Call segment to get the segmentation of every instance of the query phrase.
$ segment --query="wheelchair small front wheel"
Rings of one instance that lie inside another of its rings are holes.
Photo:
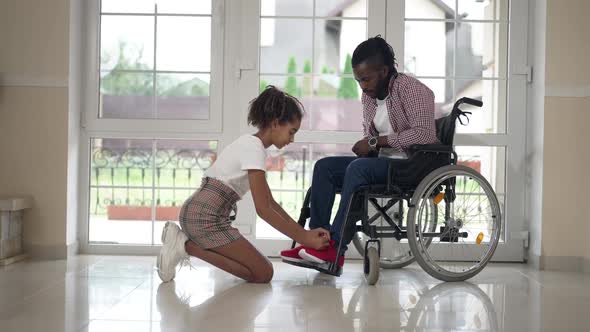
[[[408,240],[417,262],[431,276],[444,281],[461,281],[471,278],[482,270],[492,257],[499,242],[502,222],[500,204],[491,186],[483,176],[471,168],[459,165],[450,165],[436,169],[422,180],[415,191],[411,201],[413,205],[408,214]],[[437,207],[437,227],[434,231],[425,225],[431,222],[429,207],[433,200]]]
[[[380,258],[380,267],[384,269],[399,269],[411,264],[416,260],[409,246],[407,239],[403,238],[399,240],[393,237],[381,237],[377,236],[381,243]],[[407,223],[407,207],[404,200],[399,200],[393,207],[393,211],[398,210],[391,217],[396,224],[405,230]],[[356,232],[352,240],[354,246],[360,255],[364,257],[365,251],[365,244],[372,238],[362,232]],[[430,210],[433,222],[425,226],[430,230],[436,227],[436,218],[437,214],[436,206],[431,201]],[[391,227],[383,218],[379,218],[371,223],[371,226],[384,227]]]
[[[383,247],[382,250],[385,257],[380,257],[380,261],[379,264],[381,268],[388,269],[397,269],[402,268],[414,262],[415,259],[407,243],[403,243],[393,238],[380,238]],[[358,232],[353,236],[353,244],[361,256],[364,256],[364,249],[365,243],[371,238],[364,233]]]
[[[379,278],[380,268],[380,264],[379,253],[375,247],[369,247],[365,253],[364,262],[364,273],[367,284],[371,285],[375,285]]]

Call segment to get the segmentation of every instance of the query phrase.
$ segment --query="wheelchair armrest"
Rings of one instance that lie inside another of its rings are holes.
[[[431,161],[444,159],[449,161],[458,159],[455,152],[454,153],[453,147],[449,145],[439,144],[417,144],[411,145],[408,149],[408,160],[420,163],[423,162],[428,162],[429,158]]]
[[[452,146],[441,144],[413,144],[415,145],[411,145],[408,149],[409,155],[412,156],[417,153],[450,153],[454,152]]]
[[[390,162],[387,182],[388,190],[394,192],[414,190],[418,184],[424,177],[437,168],[451,163],[457,157],[452,146],[440,144],[417,144],[409,147],[407,151],[408,153],[408,159],[396,160]]]

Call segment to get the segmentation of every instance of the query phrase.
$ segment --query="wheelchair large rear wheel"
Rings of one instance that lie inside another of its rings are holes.
[[[381,252],[379,263],[380,267],[386,269],[397,269],[402,268],[413,263],[415,259],[408,242],[405,238],[398,240],[392,237],[379,237],[376,239],[380,240]],[[395,223],[401,228],[406,231],[407,221],[407,207],[404,200],[400,200],[390,209],[390,213],[388,213]],[[353,245],[362,257],[364,255],[366,241],[370,240],[369,236],[358,231],[353,237]],[[436,226],[436,219],[437,217],[436,206],[431,199],[429,204],[430,208],[429,212],[434,221],[432,223],[424,224],[425,227],[431,227],[427,230],[433,231]],[[372,226],[382,227],[391,226],[381,217],[371,223]],[[403,204],[400,210],[398,204]]]
[[[471,278],[482,270],[492,257],[500,239],[502,218],[500,206],[492,187],[484,177],[476,171],[468,167],[457,165],[449,165],[435,170],[422,180],[414,193],[412,200],[414,207],[410,208],[408,214],[408,237],[410,246],[420,266],[431,276],[444,281],[461,281]],[[432,221],[428,212],[431,199],[437,204],[438,216],[438,226],[435,232],[424,232],[423,229],[432,229],[426,225]]]

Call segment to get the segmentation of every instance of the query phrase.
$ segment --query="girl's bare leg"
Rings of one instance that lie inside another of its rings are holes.
[[[195,243],[191,241],[187,241],[185,245],[186,252],[190,255],[201,259],[231,274],[250,282],[257,283],[267,283],[272,279],[273,271],[272,263],[263,255],[245,238],[241,238],[226,245],[210,249],[203,249]]]

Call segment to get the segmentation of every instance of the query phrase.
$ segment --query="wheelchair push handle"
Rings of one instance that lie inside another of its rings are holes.
[[[455,103],[455,107],[457,107],[462,104],[465,103],[478,107],[482,107],[483,103],[482,101],[466,97],[462,97]]]
[[[472,113],[468,111],[464,111],[459,108],[463,103],[469,104],[480,108],[483,104],[483,102],[478,100],[466,97],[462,97],[456,101],[451,113],[453,123],[457,118],[461,124],[465,125],[469,123],[469,117]],[[452,131],[454,135],[454,125]],[[460,118],[464,116],[464,119]],[[466,120],[466,123],[463,122]],[[452,139],[449,141],[452,142]]]

